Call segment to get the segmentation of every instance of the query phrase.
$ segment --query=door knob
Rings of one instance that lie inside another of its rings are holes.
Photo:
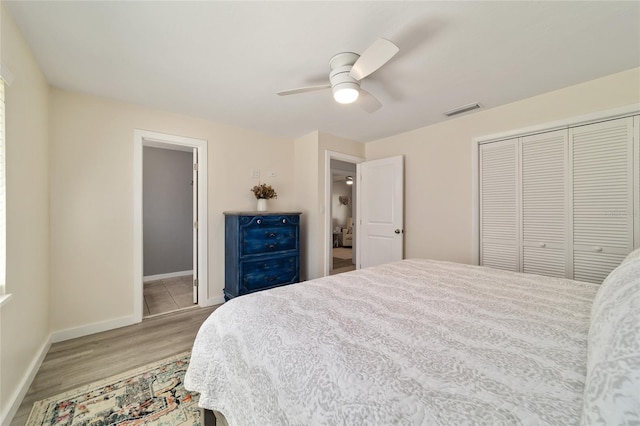
[[[400,229],[395,229],[395,231],[393,231],[397,234],[400,234],[401,230],[400,232]]]

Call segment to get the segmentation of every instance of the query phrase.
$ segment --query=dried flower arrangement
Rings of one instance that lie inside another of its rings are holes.
[[[251,190],[257,199],[268,199],[277,198],[277,194],[273,187],[269,185],[263,183],[255,186]]]

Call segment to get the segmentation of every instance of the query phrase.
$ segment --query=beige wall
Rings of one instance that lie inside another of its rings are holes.
[[[2,4],[0,10],[1,16],[1,63],[9,69],[16,78],[6,89],[6,107],[7,259],[6,291],[14,296],[0,310],[0,410],[3,420],[8,414],[9,406],[15,399],[21,383],[30,372],[29,366],[47,345],[49,333],[49,182],[48,105],[49,87],[28,46]]]
[[[315,232],[316,227],[310,226],[320,220],[320,215],[316,189],[318,185],[318,174],[312,165],[317,164],[318,160],[318,131],[306,135],[294,141],[294,171],[295,193],[295,204],[301,213],[300,240],[300,276],[302,281],[318,273],[315,268],[315,263],[309,261],[318,257],[321,253],[317,243],[311,246],[310,241],[318,241]]]
[[[366,159],[370,160],[397,155],[404,155],[405,163],[405,257],[418,257],[472,263],[472,194],[471,143],[474,138],[578,116],[640,102],[640,68],[638,68],[506,105],[474,113],[431,126],[372,142],[366,145]]]
[[[331,151],[358,157],[364,158],[364,144],[359,142],[316,131],[296,140],[294,144],[295,175],[296,183],[296,205],[300,207],[303,214],[301,221],[302,225],[301,258],[301,276],[302,280],[318,278],[324,275],[325,248],[332,243],[330,234],[325,236],[325,210],[330,215],[330,205],[325,206],[325,180],[326,152]],[[313,164],[317,164],[317,168],[309,167]]]
[[[256,201],[249,189],[259,181],[250,177],[250,170],[277,171],[277,177],[261,180],[273,185],[279,196],[270,202],[270,210],[288,210],[294,206],[293,179],[293,141],[265,135],[215,123],[80,94],[54,89],[51,93],[51,268],[51,329],[55,332],[131,316],[133,312],[132,300],[133,284],[133,133],[135,128],[207,140],[208,144],[209,296],[221,296],[224,285],[224,210],[255,210]]]

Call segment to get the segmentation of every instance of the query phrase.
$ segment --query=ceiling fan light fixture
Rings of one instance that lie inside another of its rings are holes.
[[[336,102],[343,104],[349,104],[354,102],[358,99],[359,95],[359,87],[357,83],[341,83],[333,87],[333,95]]]
[[[377,111],[382,105],[373,95],[364,89],[360,89],[360,82],[386,64],[399,50],[390,40],[379,38],[365,50],[362,55],[352,52],[342,52],[335,55],[329,60],[329,85],[319,85],[303,87],[277,92],[281,96],[291,95],[325,89],[331,87],[335,102],[343,104],[350,104],[361,98],[359,106],[367,112],[371,113]],[[360,98],[360,91],[363,92]]]

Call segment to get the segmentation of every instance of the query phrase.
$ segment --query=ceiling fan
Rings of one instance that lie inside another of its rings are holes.
[[[344,104],[352,103],[360,98],[359,105],[366,111],[371,113],[377,110],[382,106],[379,100],[370,93],[360,87],[360,82],[388,62],[400,49],[388,39],[379,38],[360,55],[350,52],[339,53],[333,56],[329,62],[330,69],[329,84],[317,85],[287,90],[276,93],[281,96],[303,93],[331,88],[336,102]]]

